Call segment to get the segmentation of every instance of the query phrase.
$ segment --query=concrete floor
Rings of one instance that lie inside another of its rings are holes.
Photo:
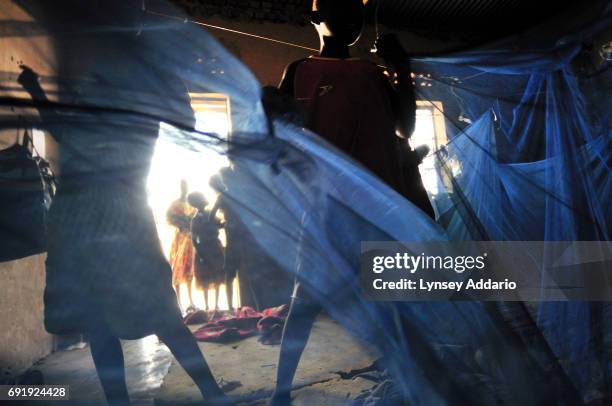
[[[359,378],[344,381],[336,372],[364,368],[372,363],[377,355],[367,351],[363,345],[351,337],[329,318],[322,316],[317,321],[297,372],[293,394],[293,405],[345,405],[362,392],[374,386],[374,382]],[[195,385],[178,364],[174,360],[165,346],[159,343],[155,336],[140,340],[123,342],[126,364],[127,383],[132,400],[136,405],[175,405],[200,403],[202,399]],[[198,343],[216,377],[228,395],[244,404],[255,405],[265,404],[265,400],[270,394],[274,386],[279,347],[259,344],[256,336],[230,344]],[[95,371],[88,348],[54,353],[37,364],[34,368],[43,372],[47,384],[70,384],[72,404],[105,405],[104,398]]]
[[[364,345],[350,336],[328,317],[322,316],[317,319],[297,372],[294,384],[294,405],[345,405],[363,390],[371,388],[373,383],[363,379],[342,380],[336,372],[364,368],[371,364],[377,355],[367,351]],[[279,346],[269,346],[260,344],[255,336],[232,344],[200,343],[200,347],[218,380],[229,384],[226,393],[234,398],[247,403],[257,403],[271,394],[276,380],[276,369],[278,358]],[[173,363],[156,398],[156,403],[162,405],[179,405],[196,403],[202,399],[196,387],[177,363]]]
[[[54,402],[58,404],[66,403],[72,405],[107,405],[96,372],[90,353],[89,346],[85,348],[55,352],[37,363],[31,368],[41,371],[44,376],[45,384],[66,384],[70,386],[70,402]],[[126,380],[133,405],[153,405],[155,395],[162,383],[172,362],[173,358],[166,346],[158,342],[157,336],[149,336],[140,340],[122,341],[126,370]]]

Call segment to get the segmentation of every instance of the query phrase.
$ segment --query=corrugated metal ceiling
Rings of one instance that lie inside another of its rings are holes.
[[[571,0],[370,0],[368,4],[368,14],[372,19],[377,2],[379,2],[378,18],[380,22],[403,29],[425,29],[438,32],[453,31],[476,33],[481,32],[485,36],[495,33],[502,33],[515,32],[523,28],[566,10],[569,6],[578,4]],[[581,4],[588,6],[590,0],[582,0]]]

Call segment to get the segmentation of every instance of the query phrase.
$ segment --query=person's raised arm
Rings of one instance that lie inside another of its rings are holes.
[[[48,129],[49,124],[53,121],[52,119],[56,114],[55,110],[44,106],[50,102],[40,84],[38,74],[26,65],[19,65],[23,72],[18,76],[17,81],[28,93],[31,97],[35,105],[39,104],[43,104],[38,110],[41,120],[41,124],[43,128]],[[57,135],[52,133],[51,135],[55,137]]]
[[[22,71],[18,78],[17,77],[17,82],[28,92],[34,101],[41,101],[46,102],[48,100],[39,82],[39,75],[26,65],[19,65]]]
[[[218,211],[221,207],[223,205],[223,201],[224,197],[220,194],[212,208],[211,208],[209,213],[208,216],[209,221],[215,219]]]

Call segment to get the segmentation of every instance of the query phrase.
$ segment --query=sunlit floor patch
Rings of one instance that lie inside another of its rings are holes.
[[[172,357],[167,347],[159,342],[156,336],[149,336],[139,340],[122,341],[122,345],[125,359],[126,371],[126,379],[131,399],[135,405],[153,405],[153,400],[161,385],[171,363]],[[90,353],[89,346],[81,349],[55,352],[32,367],[42,372],[44,376],[45,384],[68,384],[70,388],[70,405],[106,405],[103,392],[98,379]],[[31,403],[35,406],[39,403]]]
[[[220,292],[218,297],[219,303],[216,303],[216,293],[214,289],[209,289],[207,292],[206,302],[204,299],[205,292],[197,287],[194,279],[191,286],[193,303],[196,308],[204,310],[212,310],[216,308],[219,310],[229,310],[226,292],[225,284],[221,284],[219,288]],[[237,309],[241,306],[239,293],[240,291],[239,279],[235,277],[232,289],[233,301],[232,308]],[[189,303],[188,287],[186,283],[179,286],[180,303],[182,304],[182,310],[185,311]]]
[[[341,379],[337,371],[348,371],[369,366],[377,356],[361,342],[353,338],[328,317],[320,316],[315,324],[308,344],[296,375],[294,395],[294,405],[344,405],[375,384],[365,379]],[[199,404],[201,397],[195,385],[173,358],[166,347],[158,342],[157,337],[150,336],[143,339],[122,342],[126,364],[127,385],[133,405],[166,405]],[[230,344],[198,343],[211,367],[216,378],[231,396],[251,405],[262,404],[273,388],[280,346],[270,346],[259,343],[256,336]],[[80,349],[55,352],[33,367],[43,373],[46,384],[66,384],[70,386],[70,405],[106,405],[90,354],[89,347]]]

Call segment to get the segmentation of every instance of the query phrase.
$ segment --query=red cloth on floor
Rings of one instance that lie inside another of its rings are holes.
[[[202,310],[198,310],[193,312],[189,313],[184,316],[183,320],[185,325],[201,324],[205,323],[209,321],[208,313],[206,311]]]
[[[259,321],[257,327],[261,336],[258,340],[263,344],[270,345],[279,344],[281,341],[282,333],[289,309],[289,305],[284,304],[280,306],[266,309],[262,313],[263,317]]]
[[[279,344],[284,323],[288,312],[289,306],[285,304],[280,306],[266,309],[262,313],[257,312],[252,308],[247,306],[243,307],[234,315],[229,315],[223,316],[218,313],[209,320],[205,311],[197,311],[185,317],[184,322],[187,324],[195,324],[201,320],[208,320],[204,325],[193,333],[195,337],[198,341],[214,342],[225,343],[242,339],[258,334],[263,336],[259,339],[265,345]]]

